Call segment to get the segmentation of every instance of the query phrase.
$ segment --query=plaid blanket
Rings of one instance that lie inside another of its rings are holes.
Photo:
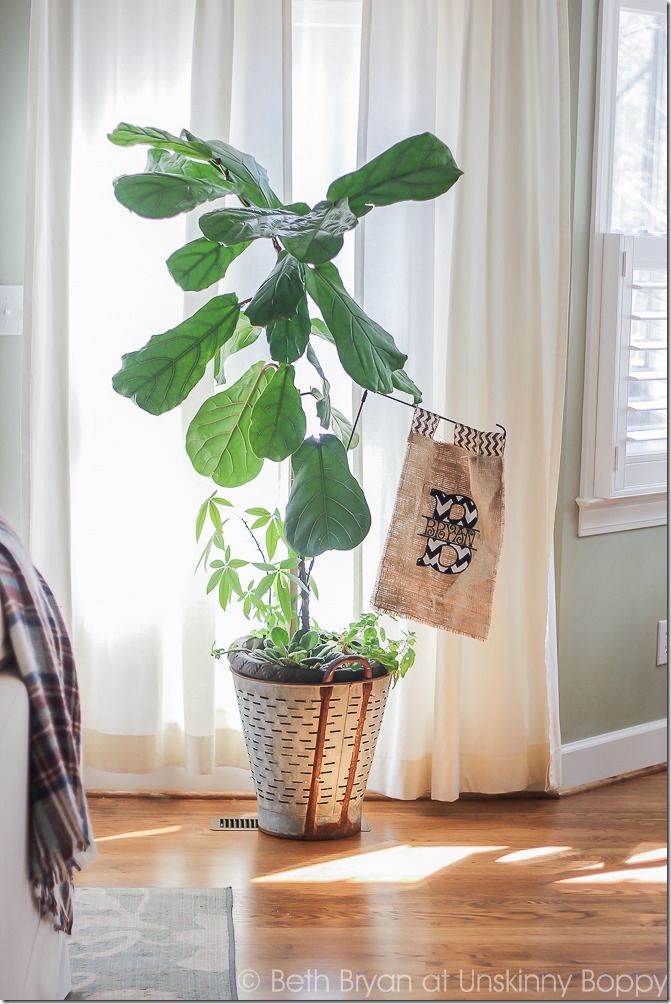
[[[79,867],[75,857],[89,848],[92,841],[85,795],[80,773],[81,735],[79,696],[74,659],[67,631],[53,594],[4,516],[0,512],[0,596],[9,652],[1,667],[16,666],[28,690],[30,709],[29,815],[30,877],[41,914],[53,913],[55,929],[71,933],[73,870]]]

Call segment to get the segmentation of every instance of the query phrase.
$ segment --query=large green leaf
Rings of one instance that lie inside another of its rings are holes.
[[[287,228],[289,221],[296,218],[296,213],[286,209],[244,208],[242,209],[220,209],[202,215],[199,220],[200,229],[208,239],[228,245],[274,236],[282,227]]]
[[[278,207],[282,205],[281,201],[270,186],[266,169],[258,163],[252,155],[240,151],[228,144],[218,140],[207,141],[212,154],[213,163],[221,165],[225,173],[235,179],[237,188],[241,196],[256,206],[265,207]],[[198,144],[203,142],[192,135],[188,130],[184,130],[184,135]]]
[[[193,291],[202,290],[224,277],[231,262],[250,245],[245,243],[229,247],[210,241],[203,237],[190,242],[173,253],[168,259],[166,264],[173,278],[183,290]]]
[[[325,435],[320,439],[308,438],[294,455],[292,461],[294,480],[286,511],[285,534],[290,547],[299,554],[306,556],[316,556],[328,550],[349,550],[357,546],[369,532],[371,520],[370,512],[362,489],[349,470],[346,451],[341,442],[334,435]]]
[[[345,232],[357,226],[359,220],[350,210],[346,199],[342,199],[335,206],[326,201],[318,203],[310,213],[305,216],[292,228],[298,236],[283,236],[282,241],[286,249],[302,262],[317,264],[329,261],[337,255],[343,246]]]
[[[332,203],[347,197],[352,212],[359,217],[364,215],[374,206],[383,206],[406,200],[422,201],[432,199],[444,193],[456,182],[463,172],[458,168],[448,147],[432,133],[425,133],[402,140],[357,170],[341,177],[333,182],[328,189],[327,197]]]
[[[292,318],[273,322],[266,327],[266,334],[272,359],[278,362],[292,363],[302,356],[308,343],[310,332],[310,321],[307,304],[307,299],[304,295],[299,303],[295,314]]]
[[[252,325],[244,312],[241,312],[233,336],[226,341],[215,358],[215,380],[217,384],[226,384],[226,378],[224,369],[227,359],[234,354],[252,345],[262,333],[263,329]]]
[[[222,179],[234,184],[235,189],[242,198],[254,205],[268,207],[280,206],[281,202],[270,187],[266,170],[252,156],[218,140],[204,141],[184,129],[178,137],[166,131],[152,127],[144,128],[121,122],[107,137],[114,143],[123,146],[143,144],[162,149],[171,150],[179,154],[199,160],[211,161],[214,166],[220,168]]]
[[[168,218],[189,211],[202,204],[229,194],[233,188],[226,182],[216,183],[196,178],[163,173],[145,173],[132,175],[122,175],[114,180],[114,192],[118,201],[127,208],[142,217],[152,219]]]
[[[211,163],[193,159],[166,149],[150,148],[148,152],[144,172],[149,173],[163,173],[171,175],[177,175],[210,182],[221,186],[225,186],[230,193],[234,191],[234,182],[227,182],[220,169],[216,167]]]
[[[323,321],[323,320],[316,318],[311,318],[311,329],[310,334],[313,334],[325,340],[334,345],[335,343],[332,335]]]
[[[345,199],[342,204],[335,206],[327,202],[320,203],[312,210],[305,212],[306,207],[301,203],[291,207],[268,209],[261,208],[225,209],[215,210],[200,217],[199,224],[203,233],[208,239],[229,245],[249,240],[272,237],[279,238],[294,257],[303,262],[318,263],[327,261],[336,255],[342,246],[344,232],[357,224],[357,217],[349,211]]]
[[[267,458],[278,462],[285,459],[296,451],[304,440],[306,429],[306,418],[302,407],[300,395],[294,384],[295,373],[293,366],[283,364],[277,370],[268,385],[255,404],[251,420],[249,442],[257,456]]]
[[[211,476],[216,483],[225,487],[236,487],[252,480],[259,474],[264,461],[253,452],[249,440],[249,432],[252,413],[256,403],[270,381],[274,369],[259,360],[230,388],[214,395],[204,402],[192,420],[187,431],[186,446],[187,452],[196,471],[206,476]]]
[[[389,333],[366,315],[362,309],[345,290],[336,267],[331,262],[307,270],[306,283],[308,291],[319,307],[335,343],[339,358],[344,369],[360,386],[379,393],[389,394],[393,387],[391,372],[402,367],[408,357],[397,348]]]
[[[154,415],[162,414],[182,402],[204,373],[207,364],[221,346],[234,334],[240,309],[236,294],[229,293],[212,299],[190,317],[172,329],[153,336],[143,348],[122,356],[122,367],[113,378],[113,387],[119,394],[133,399],[140,408]]]
[[[422,399],[422,393],[407,374],[404,369],[399,369],[392,372],[392,381],[394,388],[404,393],[411,395],[415,405],[421,403]]]
[[[209,145],[197,140],[192,141],[186,138],[183,132],[180,138],[166,131],[152,127],[139,127],[122,121],[112,132],[108,134],[108,139],[113,143],[120,146],[147,145],[161,149],[167,149],[183,155],[201,160],[208,161],[212,159],[212,151]]]
[[[274,321],[292,318],[296,313],[298,304],[305,293],[305,267],[284,250],[278,256],[276,264],[269,276],[257,290],[246,310],[248,316],[252,324],[264,327]]]
[[[331,425],[332,413],[332,409],[330,395],[326,394],[318,398],[316,408],[317,414],[320,420],[321,427],[325,429],[329,429]]]

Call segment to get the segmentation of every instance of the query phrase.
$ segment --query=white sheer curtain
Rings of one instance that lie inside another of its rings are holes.
[[[289,3],[272,0],[98,0],[33,0],[31,25],[28,213],[26,279],[26,372],[23,436],[25,484],[24,531],[35,560],[61,600],[73,635],[82,694],[86,764],[110,774],[142,774],[141,788],[157,784],[199,787],[198,774],[211,774],[205,785],[245,787],[249,775],[235,702],[223,700],[217,713],[215,670],[210,653],[215,631],[213,606],[204,601],[204,582],[192,574],[197,559],[193,527],[198,505],[211,489],[192,470],[183,449],[185,429],[198,400],[154,420],[111,391],[111,375],[119,368],[121,355],[175,324],[181,312],[192,313],[199,304],[196,293],[184,297],[163,265],[170,253],[193,236],[193,221],[186,230],[183,218],[150,223],[124,211],[113,197],[112,178],[142,169],[147,151],[114,147],[105,136],[121,120],[224,139],[258,156],[280,194],[290,171],[290,118],[287,113],[290,30]],[[173,776],[155,774],[165,765],[187,767]],[[268,260],[256,262],[257,284],[268,271]],[[217,764],[240,769],[236,771],[211,775]]]
[[[559,748],[554,598],[549,589],[563,407],[568,306],[569,168],[567,14],[565,0],[449,0],[364,0],[360,157],[366,160],[407,134],[431,130],[449,144],[464,174],[448,197],[425,205],[402,205],[372,214],[364,223],[360,279],[365,308],[394,334],[409,354],[409,372],[424,391],[427,408],[484,430],[506,425],[506,524],[489,637],[485,643],[420,628],[417,665],[391,695],[369,785],[394,797],[411,798],[429,791],[435,799],[456,799],[460,791],[503,792],[538,783],[555,784]],[[410,417],[404,409],[377,398],[365,406],[362,465],[365,491],[374,498],[373,532],[363,544],[363,597],[371,596],[378,555],[390,515]]]
[[[243,789],[249,776],[230,680],[210,657],[216,617],[193,570],[197,554],[192,529],[196,508],[211,489],[193,473],[183,450],[184,429],[199,403],[196,391],[182,408],[156,419],[138,410],[110,389],[121,356],[199,305],[198,295],[181,296],[162,262],[195,231],[181,219],[150,223],[124,212],[112,196],[112,178],[143,168],[144,152],[111,146],[105,134],[121,120],[221,138],[257,156],[284,198],[322,198],[333,176],[355,167],[356,116],[346,111],[359,44],[357,3],[347,0],[296,0],[306,52],[294,70],[294,149],[320,147],[308,173],[291,165],[291,7],[290,0],[33,0],[31,34],[24,445],[25,532],[34,558],[61,600],[71,626],[81,681],[89,786]],[[364,161],[409,134],[431,129],[449,145],[465,174],[452,192],[436,201],[378,209],[350,236],[343,275],[410,356],[409,372],[424,391],[427,406],[473,426],[507,425],[507,520],[490,637],[484,644],[421,628],[417,664],[391,696],[370,787],[398,797],[456,798],[460,790],[503,791],[543,780],[557,742],[554,605],[548,593],[565,362],[568,225],[567,54],[564,0],[363,0],[358,160]],[[338,623],[369,602],[410,423],[410,409],[368,396],[357,463],[373,512],[373,530],[359,553],[318,562],[319,622]],[[241,259],[232,267],[231,288],[253,290],[269,268],[262,250],[250,273]],[[257,501],[282,498],[279,477],[269,464]],[[338,30],[320,50],[308,35],[324,17]],[[328,77],[332,80],[320,103],[309,100]],[[222,630],[240,633],[238,619],[225,617]]]

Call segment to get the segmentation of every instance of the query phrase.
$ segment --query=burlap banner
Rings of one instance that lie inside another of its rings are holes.
[[[441,417],[419,408],[414,415],[391,522],[371,603],[374,609],[401,616],[442,629],[485,641],[489,630],[494,587],[502,539],[504,519],[503,457],[506,434],[482,432],[457,423],[452,444],[433,439]]]

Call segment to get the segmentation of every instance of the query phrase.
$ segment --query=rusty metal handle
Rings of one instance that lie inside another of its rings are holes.
[[[323,679],[322,683],[327,684],[331,683],[336,669],[343,665],[350,664],[359,664],[363,666],[364,672],[364,678],[369,680],[373,678],[373,672],[371,664],[366,658],[359,656],[341,656],[330,665]]]

